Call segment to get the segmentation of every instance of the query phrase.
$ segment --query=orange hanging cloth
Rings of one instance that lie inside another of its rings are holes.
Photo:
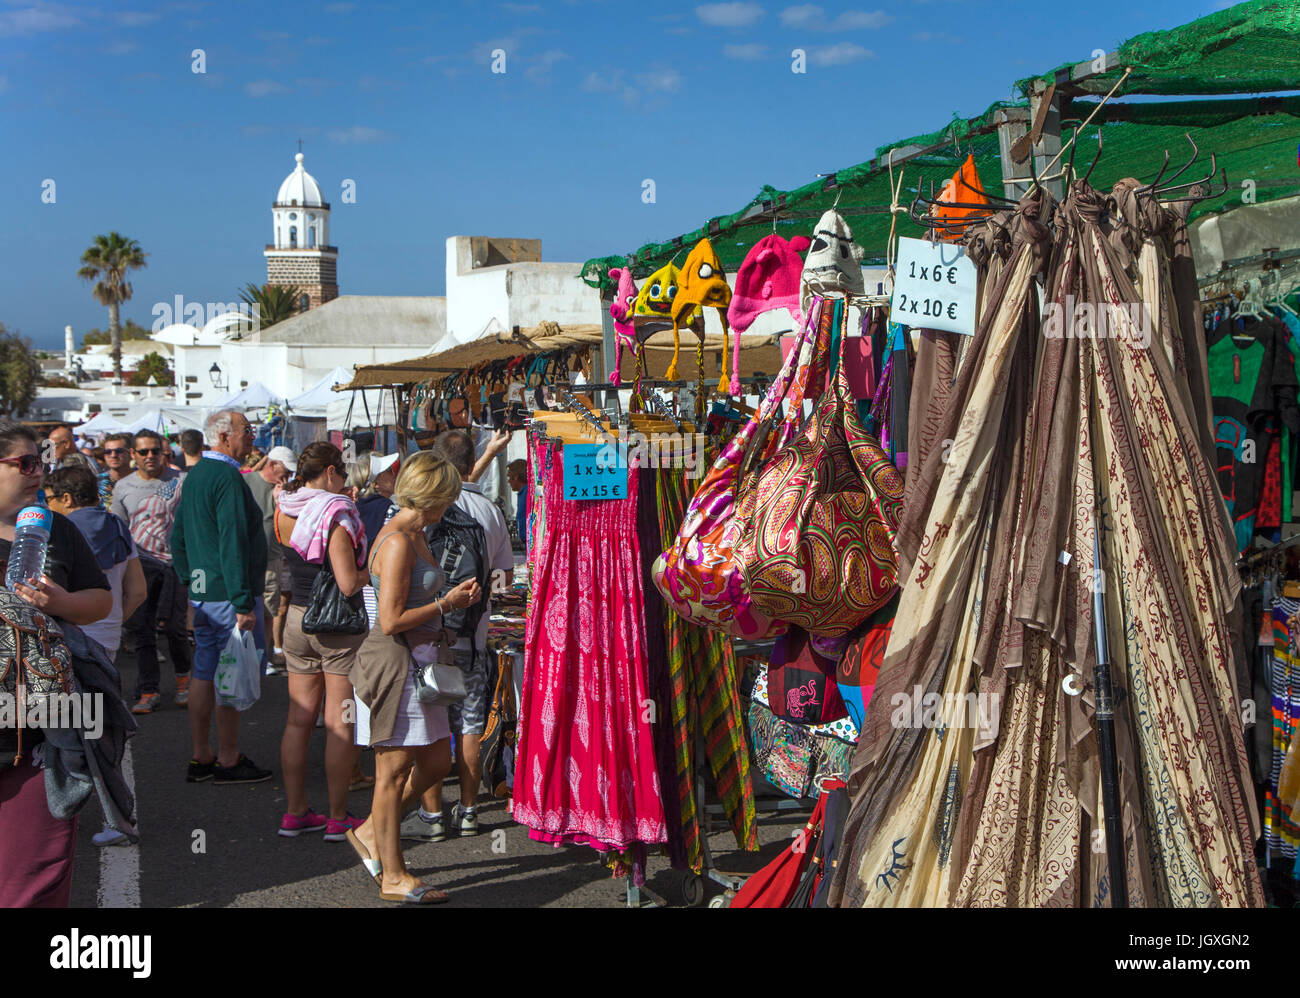
[[[945,185],[938,199],[939,202],[959,202],[965,204],[989,205],[990,201],[983,191],[973,156],[969,154],[957,172]],[[973,221],[986,217],[986,213],[968,208],[950,207],[940,203],[934,209],[935,216],[950,223],[949,228],[937,230],[937,238],[948,241],[959,241],[965,227],[951,224],[965,220]]]

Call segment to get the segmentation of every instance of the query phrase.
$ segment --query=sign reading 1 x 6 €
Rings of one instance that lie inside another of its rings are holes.
[[[899,257],[895,272],[895,283],[891,305],[891,320],[906,326],[937,329],[970,335],[974,332],[976,269],[960,245],[902,237],[899,241]]]

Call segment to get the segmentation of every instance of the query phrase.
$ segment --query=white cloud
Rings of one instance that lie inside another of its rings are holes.
[[[823,8],[814,4],[804,4],[786,8],[781,13],[780,18],[783,26],[794,29],[833,32],[874,29],[890,22],[894,19],[882,10],[870,11],[856,10],[846,11],[833,18],[829,18]]]
[[[135,43],[127,41],[122,41],[108,44],[103,51],[107,54],[117,56],[124,56],[132,54],[138,50],[139,46]]]
[[[260,31],[256,33],[255,37],[262,41],[269,41],[267,42],[288,40],[291,36],[288,32],[280,31]]]
[[[333,129],[326,132],[327,136],[331,141],[341,144],[372,143],[382,141],[391,137],[387,132],[370,127],[357,125],[346,129]]]
[[[962,39],[945,32],[918,32],[911,35],[911,40],[922,42],[940,42],[952,44],[957,43],[961,43]]]
[[[865,59],[875,58],[875,53],[854,43],[842,42],[835,45],[811,48],[807,51],[810,61],[815,65],[821,67],[828,67],[847,64]]]
[[[683,79],[675,69],[669,68],[657,68],[649,72],[637,75],[636,81],[641,90],[648,93],[659,92],[675,92],[680,89]]]
[[[729,44],[724,46],[723,52],[724,58],[746,61],[757,61],[763,59],[768,51],[767,46],[759,43],[750,43],[748,44]]]
[[[551,49],[544,52],[533,59],[531,65],[524,71],[527,77],[535,81],[540,81],[549,77],[550,70],[555,64],[570,59],[569,53],[559,50]]]
[[[161,12],[139,11],[120,11],[114,12],[109,16],[118,24],[125,27],[142,27],[153,23],[162,17]]]
[[[582,86],[583,91],[594,93],[613,93],[621,89],[621,73],[608,74],[608,73],[591,72],[585,77]]]
[[[0,12],[0,37],[18,35],[26,35],[69,28],[80,27],[82,22],[73,9],[57,4],[37,2],[28,7]]]
[[[751,26],[763,16],[763,9],[758,3],[738,2],[704,4],[696,8],[695,12],[701,21],[709,26],[738,28]]]
[[[892,21],[893,17],[881,10],[871,11],[862,11],[847,11],[841,14],[834,22],[831,30],[842,31],[876,29]]]
[[[289,89],[277,81],[268,79],[250,82],[244,85],[243,89],[250,97],[259,98],[271,95],[287,93]]]

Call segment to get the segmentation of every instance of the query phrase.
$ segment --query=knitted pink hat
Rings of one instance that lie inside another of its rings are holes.
[[[774,233],[765,237],[752,247],[738,270],[727,318],[732,328],[743,333],[761,313],[779,308],[788,308],[797,323],[800,313],[800,280],[804,264],[798,254],[809,247],[808,237],[798,236],[789,241]]]
[[[635,352],[636,346],[635,333],[632,320],[632,311],[638,292],[628,267],[609,269],[608,276],[617,282],[615,298],[610,307],[610,314],[615,319],[616,347],[616,361],[611,373],[611,383],[617,387],[620,383],[620,373],[622,354],[626,342]]]
[[[798,254],[809,247],[808,237],[798,236],[789,241],[774,232],[753,245],[737,272],[733,294],[727,316],[735,335],[733,372],[739,372],[740,336],[761,313],[780,308],[788,309],[797,326],[800,320],[800,284],[804,263]]]

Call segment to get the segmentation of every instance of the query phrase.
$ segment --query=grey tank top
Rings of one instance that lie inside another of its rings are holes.
[[[405,608],[410,609],[425,606],[431,603],[441,595],[445,582],[445,575],[439,567],[426,561],[420,554],[417,546],[415,559],[411,572]],[[380,582],[378,577],[372,570],[369,574],[370,582],[378,597]],[[388,535],[375,546],[375,552],[383,542],[399,533],[395,531]],[[370,565],[374,563],[372,553]]]

